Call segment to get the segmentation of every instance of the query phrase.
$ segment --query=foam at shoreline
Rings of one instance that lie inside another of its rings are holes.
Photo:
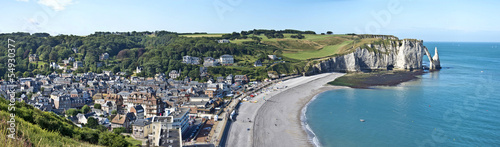
[[[307,109],[310,103],[315,100],[320,93],[316,95],[302,108],[300,118],[302,127],[305,131],[307,133],[308,139],[308,140],[312,142],[315,147],[321,147],[321,144],[318,139],[316,135],[312,130],[308,124],[307,121],[307,117],[306,115]]]

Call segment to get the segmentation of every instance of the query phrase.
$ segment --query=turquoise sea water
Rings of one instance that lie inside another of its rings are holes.
[[[454,43],[430,42],[425,44],[434,55],[434,46],[438,48],[443,69],[438,72],[424,74],[420,79],[404,83],[395,87],[378,87],[371,89],[345,89],[329,91],[320,94],[308,105],[306,115],[308,125],[314,133],[322,146],[443,146],[455,147],[460,146],[500,146],[500,47],[500,43]],[[428,63],[428,59],[424,56],[424,62]],[[364,118],[366,122],[359,121]]]

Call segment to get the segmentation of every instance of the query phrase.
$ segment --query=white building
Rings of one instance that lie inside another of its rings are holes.
[[[103,60],[108,60],[109,58],[109,54],[107,53],[103,53],[100,57],[101,62]]]
[[[234,63],[234,59],[232,55],[230,55],[224,54],[226,55],[222,55],[219,60],[221,61],[219,62],[223,65],[230,65]]]
[[[222,39],[217,41],[219,42],[217,43],[229,43],[231,42],[227,39]]]
[[[142,72],[143,68],[142,66],[137,66],[136,69],[136,73],[138,73]]]
[[[219,61],[214,59],[215,58],[209,57],[205,57],[204,60],[204,64],[203,62],[204,67],[215,66],[217,66],[219,63]]]
[[[81,61],[77,61],[73,63],[74,70],[75,69],[83,67],[83,62]]]
[[[198,57],[187,56],[183,56],[183,60],[182,63],[189,64],[193,64],[195,65],[199,64],[200,58]]]

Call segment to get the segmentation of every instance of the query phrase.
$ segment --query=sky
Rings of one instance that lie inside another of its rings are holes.
[[[45,32],[55,35],[61,34],[88,35],[98,31],[120,32],[129,31],[149,31],[164,30],[182,33],[193,32],[224,33],[239,32],[243,30],[262,29],[270,29],[281,30],[286,29],[311,30],[319,33],[329,31],[339,34],[351,33],[362,34],[379,34],[394,35],[400,38],[413,38],[428,41],[472,42],[500,42],[500,8],[500,1],[494,0],[480,0],[476,1],[464,0],[305,0],[144,0],[140,1],[134,0],[3,0],[0,9],[0,33],[23,32]]]

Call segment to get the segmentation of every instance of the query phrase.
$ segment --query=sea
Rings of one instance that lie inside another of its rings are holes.
[[[373,87],[369,89],[353,89],[349,88],[329,91],[318,94],[303,110],[304,123],[310,134],[310,139],[316,146],[335,147],[367,146],[372,147],[409,147],[418,146],[459,147],[463,146],[470,147],[485,147],[489,146],[500,147],[500,47],[500,43],[445,42],[425,42],[424,44],[434,55],[434,47],[438,48],[442,69],[438,71],[424,74],[418,79],[403,83],[397,86],[389,87]],[[424,56],[424,64],[429,64],[428,58]]]

